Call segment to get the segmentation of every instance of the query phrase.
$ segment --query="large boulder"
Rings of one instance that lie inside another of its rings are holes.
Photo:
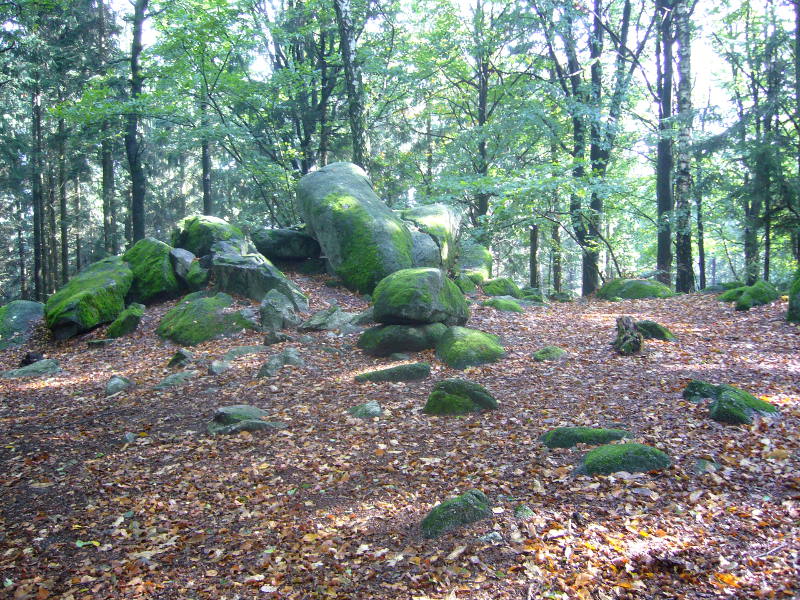
[[[125,308],[125,298],[133,280],[133,272],[120,256],[103,259],[88,266],[70,279],[68,283],[49,298],[45,305],[45,318],[47,325],[57,339],[64,339],[92,329],[100,324],[113,321]]]
[[[412,237],[407,227],[375,194],[366,173],[355,164],[338,162],[328,165],[303,177],[298,184],[297,193],[298,210],[303,217],[311,234],[319,242],[331,268],[349,289],[370,294],[379,281],[395,271],[412,267]]]
[[[275,331],[287,328],[295,327],[302,322],[302,318],[297,314],[296,309],[292,301],[276,289],[271,289],[264,297],[260,306],[260,313],[262,330],[267,331]]]
[[[264,227],[252,232],[251,239],[258,251],[267,258],[271,260],[283,260],[296,261],[319,257],[321,252],[320,244],[311,235],[296,229],[272,229]]]
[[[492,264],[493,260],[490,251],[485,247],[470,239],[462,239],[458,245],[457,266],[457,270],[465,274],[475,283],[479,284],[491,277]]]
[[[614,279],[607,282],[598,290],[596,294],[599,299],[610,300],[617,298],[626,299],[669,298],[675,295],[669,287],[660,282],[655,280],[635,279]]]
[[[787,321],[795,323],[800,323],[800,271],[798,271],[791,285],[789,292],[789,300],[787,314]]]
[[[412,239],[412,267],[442,268],[442,263],[439,248],[433,238],[427,234],[411,227],[410,231]]]
[[[173,247],[186,249],[199,257],[209,254],[213,245],[218,241],[241,240],[246,240],[244,233],[237,227],[220,218],[206,215],[193,215],[183,219],[177,223],[171,235],[171,243]]]
[[[437,344],[436,349],[437,356],[449,366],[456,369],[462,370],[470,366],[474,366],[493,362],[505,356],[505,349],[500,345],[498,336],[486,333],[473,329],[455,326],[448,329]]]
[[[258,325],[246,311],[232,309],[233,298],[224,292],[210,297],[203,292],[196,292],[187,296],[164,316],[156,331],[158,335],[182,345],[195,345],[208,340],[223,336],[235,334],[245,329],[258,330]]]
[[[388,356],[395,353],[416,352],[435,347],[438,341],[448,329],[442,322],[418,326],[404,325],[384,325],[371,328],[363,331],[356,345],[369,355],[379,357]]]
[[[0,350],[4,350],[10,347],[23,345],[30,339],[36,326],[44,319],[44,304],[25,300],[15,300],[0,308]]]
[[[438,269],[429,268],[402,269],[388,276],[379,283],[373,293],[374,317],[377,322],[391,324],[419,324],[441,322],[451,326],[465,324],[469,317],[469,310],[464,296],[460,289]]]
[[[509,278],[501,277],[485,281],[482,285],[482,289],[485,294],[489,296],[510,296],[517,299],[522,298],[523,294],[519,287]]]
[[[255,250],[249,242],[218,242],[211,247],[212,254],[211,269],[217,290],[240,295],[261,302],[270,290],[275,290],[284,295],[297,310],[305,311],[308,307],[308,301],[304,294],[278,269],[267,259]]]
[[[130,333],[137,329],[145,311],[145,306],[137,303],[133,303],[126,308],[109,326],[106,332],[106,338],[117,338]]]
[[[755,306],[761,306],[773,302],[779,298],[780,294],[772,283],[765,281],[758,281],[750,286],[743,286],[731,289],[720,295],[719,300],[725,302],[734,302],[736,311],[745,311]]]
[[[460,216],[449,206],[442,204],[432,204],[412,208],[401,211],[402,219],[412,222],[416,229],[424,234],[435,243],[438,254],[438,263],[448,270],[454,265],[456,250],[455,244],[461,221]]]
[[[128,264],[133,273],[133,280],[127,296],[129,301],[146,303],[180,296],[181,286],[173,268],[171,254],[172,247],[154,238],[148,237],[138,241],[122,255],[123,260]]]

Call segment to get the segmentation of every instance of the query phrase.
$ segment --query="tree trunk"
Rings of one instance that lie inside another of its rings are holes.
[[[56,291],[58,279],[58,262],[57,257],[58,247],[56,235],[56,220],[55,216],[56,192],[56,178],[51,164],[48,169],[48,201],[47,205],[48,225],[48,275],[47,279],[48,287],[48,293],[52,293]]]
[[[345,81],[348,103],[348,111],[352,140],[352,162],[368,170],[368,142],[366,128],[366,103],[362,80],[361,69],[357,59],[355,41],[355,34],[351,10],[350,0],[334,0],[334,6],[340,39],[340,50],[344,69]]]
[[[679,123],[679,131],[677,147],[676,194],[675,201],[676,223],[676,292],[691,292],[694,288],[694,276],[692,260],[690,206],[691,182],[691,132],[692,124],[690,27],[687,0],[674,0],[676,35],[678,46],[678,71],[679,77],[677,98]]]
[[[613,345],[617,352],[625,356],[640,353],[643,347],[643,335],[638,331],[632,318],[628,316],[618,317],[616,323],[617,331],[617,335]]]
[[[68,227],[67,194],[66,167],[65,145],[66,141],[66,135],[64,119],[60,117],[58,126],[59,132],[59,144],[58,151],[59,155],[58,178],[59,206],[60,242],[61,246],[61,285],[66,284],[69,276]]]
[[[76,272],[80,271],[82,264],[81,254],[82,250],[81,243],[81,230],[80,226],[81,220],[81,208],[80,185],[79,177],[74,179],[74,206],[73,213],[76,219],[75,236],[75,268]]]
[[[657,148],[656,187],[658,223],[657,244],[657,279],[670,287],[672,276],[672,229],[671,222],[674,203],[672,182],[673,160],[673,145],[671,133],[673,74],[673,24],[672,0],[658,0],[656,7],[659,23],[657,39],[657,88],[659,115],[659,130],[660,134]]]
[[[125,145],[131,179],[131,197],[130,206],[132,233],[132,241],[135,242],[145,237],[145,208],[146,178],[142,163],[142,150],[138,133],[138,127],[140,116],[138,109],[132,107],[127,116],[127,123],[125,137]],[[130,64],[131,77],[130,82],[130,102],[135,102],[142,93],[143,79],[140,68],[140,56],[143,49],[142,42],[142,36],[143,24],[149,0],[135,0],[133,20],[133,31],[131,47]]]
[[[540,288],[539,262],[538,258],[539,236],[539,225],[532,225],[529,230],[530,248],[529,256],[530,286],[536,288]]]
[[[706,262],[704,240],[704,225],[702,199],[701,195],[696,193],[696,218],[697,240],[699,267],[699,289],[705,289],[707,284],[706,275]]]
[[[112,150],[111,125],[107,119],[101,123],[101,142],[100,155],[102,178],[102,185],[103,232],[104,248],[107,253],[116,254],[120,251],[116,231],[116,219],[114,201],[114,171]],[[106,13],[105,0],[98,0],[98,51],[101,67],[105,68],[108,58],[106,38]]]
[[[18,269],[20,285],[20,297],[23,299],[29,299],[29,295],[26,268],[26,257],[27,251],[25,243],[25,231],[23,224],[26,222],[21,195],[16,199],[17,205],[17,221],[16,226],[17,232],[18,264]]]
[[[35,77],[31,100],[31,181],[34,228],[34,297],[36,301],[44,301],[45,295],[43,278],[44,262],[44,242],[43,235],[44,229],[42,171],[41,99],[41,92],[38,77]]]
[[[200,105],[201,119],[201,125],[203,132],[201,143],[202,191],[203,189],[203,214],[213,216],[214,212],[213,199],[211,193],[211,165],[210,146],[206,131],[208,125],[206,92],[204,90],[202,100]]]
[[[559,224],[554,224],[552,228],[551,239],[552,247],[551,251],[552,273],[552,286],[554,292],[562,292],[562,254]]]

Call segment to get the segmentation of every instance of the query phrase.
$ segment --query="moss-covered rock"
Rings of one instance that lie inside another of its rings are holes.
[[[432,239],[435,244],[439,258],[438,262],[445,270],[449,270],[454,264],[456,253],[455,243],[461,220],[458,214],[449,206],[442,204],[431,204],[403,210],[400,214],[403,219],[412,222],[414,226]]]
[[[302,322],[302,317],[298,314],[293,302],[288,298],[277,290],[273,289],[268,292],[264,297],[259,308],[262,330],[265,331],[274,331],[297,326]]]
[[[542,305],[547,303],[547,299],[539,288],[527,287],[521,289],[522,295],[522,299],[526,300],[526,301]]]
[[[396,271],[412,267],[412,236],[403,221],[396,215],[376,196],[366,173],[355,164],[339,162],[330,164],[303,177],[297,186],[297,206],[311,234],[319,243],[332,269],[342,280],[349,289],[369,294],[383,278]]]
[[[414,381],[427,378],[430,374],[430,365],[426,362],[417,362],[419,363],[404,364],[389,368],[366,372],[354,377],[357,382],[387,382]]]
[[[415,268],[396,271],[379,282],[373,293],[374,310],[373,317],[378,323],[393,324],[422,324],[440,322],[450,325],[465,323],[469,317],[469,310],[463,292],[438,269],[426,268]]]
[[[668,298],[675,295],[669,287],[660,282],[655,280],[633,279],[614,279],[605,283],[597,292],[597,297],[601,299],[608,300],[612,298],[631,299],[660,298]]]
[[[631,473],[646,472],[665,469],[671,467],[671,460],[664,452],[652,447],[636,443],[626,443],[602,446],[589,452],[584,456],[582,464],[575,473],[592,475],[599,474],[603,475],[623,471]]]
[[[270,357],[260,368],[257,376],[260,378],[265,377],[273,377],[277,375],[284,366],[292,366],[301,367],[305,365],[305,361],[300,355],[296,348],[287,348],[282,351]]]
[[[207,430],[210,435],[234,434],[246,431],[251,432],[281,429],[286,427],[284,423],[266,421],[267,412],[257,407],[249,405],[235,405],[218,408],[216,411],[211,422],[207,424]]]
[[[187,296],[164,316],[156,331],[159,336],[182,345],[195,345],[208,340],[238,333],[245,329],[258,330],[258,324],[243,311],[232,309],[233,299],[228,294],[218,293],[213,296],[208,296],[203,292],[196,292]]]
[[[719,296],[719,300],[723,302],[734,302],[736,311],[745,311],[755,306],[765,305],[774,301],[780,297],[780,293],[770,282],[762,281],[758,281],[751,286],[744,286],[728,290]]]
[[[468,238],[462,238],[457,245],[457,265],[456,270],[465,274],[475,283],[479,285],[491,277],[492,264],[493,260],[491,253],[487,248]]]
[[[682,397],[691,402],[696,402],[706,398],[715,398],[717,395],[719,390],[719,386],[700,380],[692,380],[682,392]]]
[[[497,401],[486,388],[474,382],[458,378],[453,378],[437,382],[430,394],[423,410],[426,414],[437,415],[462,415],[472,412],[478,412],[486,410],[493,410],[497,408]]]
[[[403,325],[382,325],[365,330],[358,339],[357,346],[367,354],[380,357],[400,352],[416,352],[435,347],[438,341],[448,329],[442,322],[419,326]]]
[[[482,289],[485,294],[491,296],[511,296],[515,298],[522,298],[523,294],[519,287],[509,278],[501,277],[485,281],[482,285]]]
[[[253,243],[259,252],[271,261],[282,260],[299,261],[319,257],[321,252],[319,243],[310,235],[301,230],[285,228],[279,229],[259,228],[252,232],[251,237]]]
[[[133,273],[121,257],[110,257],[89,265],[70,279],[68,283],[49,298],[45,305],[45,318],[47,325],[57,339],[64,339],[92,329],[101,324],[113,321],[125,308],[125,297],[129,290],[133,279]]]
[[[425,538],[434,538],[465,525],[490,517],[492,513],[489,501],[485,494],[479,490],[473,489],[453,498],[449,499],[434,507],[423,520],[420,525]]]
[[[25,300],[15,300],[0,308],[0,350],[4,350],[10,347],[24,345],[31,337],[34,330],[43,319],[44,315],[44,304]]]
[[[709,416],[716,421],[729,424],[752,424],[754,415],[763,415],[776,413],[778,409],[771,404],[761,400],[745,391],[726,384],[718,386],[717,394],[714,400],[709,406]]]
[[[201,265],[200,261],[194,261],[190,266],[185,279],[186,284],[189,290],[193,290],[198,291],[204,289],[208,284],[210,277],[210,271]]]
[[[477,285],[464,273],[458,273],[454,279],[454,282],[464,294],[469,294],[477,290]]]
[[[532,356],[534,360],[538,362],[551,361],[556,361],[566,357],[568,352],[557,346],[551,345],[542,348],[535,352]]]
[[[153,387],[160,390],[175,387],[179,387],[187,383],[198,375],[198,371],[191,370],[189,371],[184,371],[171,374],[165,377]]]
[[[795,323],[800,323],[800,271],[798,271],[790,287],[788,307],[786,319],[790,322]]]
[[[194,353],[189,350],[185,348],[181,348],[175,352],[168,362],[167,367],[171,368],[178,367],[182,367],[187,365],[194,360]]]
[[[357,418],[369,419],[382,416],[382,410],[379,403],[373,400],[366,403],[351,407],[346,410],[348,414]]]
[[[122,376],[114,375],[107,381],[105,389],[105,395],[110,396],[125,390],[134,385],[132,381],[126,377]]]
[[[123,260],[129,265],[133,274],[133,280],[127,295],[129,301],[146,303],[177,297],[181,291],[181,285],[174,270],[171,255],[172,247],[154,238],[148,237],[138,241],[122,255]]]
[[[206,215],[191,215],[178,222],[171,235],[171,243],[173,247],[185,249],[200,257],[210,254],[212,245],[218,242],[232,240],[245,240],[246,238],[243,232],[237,227],[220,218]]]
[[[566,291],[557,292],[551,293],[548,297],[551,301],[557,302],[566,303],[574,301],[574,296],[572,292]]]
[[[340,330],[352,322],[356,314],[343,311],[339,306],[334,304],[325,309],[316,312],[308,319],[300,324],[297,328],[301,331],[333,331]]]
[[[525,311],[519,303],[511,299],[494,297],[483,302],[482,305],[494,308],[501,311],[522,313]]]
[[[269,350],[269,347],[265,345],[248,345],[244,346],[239,346],[232,348],[224,353],[223,360],[229,362],[234,360],[243,356],[265,352]]]
[[[625,316],[618,318],[616,323],[617,331],[617,336],[612,345],[621,355],[626,356],[639,353],[644,347],[644,338],[642,334],[636,327],[634,322],[631,317]]]
[[[58,374],[61,370],[58,361],[51,359],[43,359],[23,367],[6,371],[0,373],[0,378],[10,379],[36,377],[45,375]]]
[[[129,334],[137,329],[145,311],[145,307],[143,304],[133,303],[126,308],[109,326],[106,332],[106,338],[117,338]]]
[[[614,429],[582,427],[559,427],[546,432],[541,438],[542,443],[547,447],[552,449],[557,448],[570,448],[580,443],[592,445],[608,444],[609,442],[631,437],[630,433],[624,430]]]
[[[500,344],[499,337],[473,329],[455,326],[448,329],[440,339],[436,347],[437,356],[449,366],[458,369],[464,369],[471,366],[494,362],[505,356],[505,350]]]
[[[666,341],[673,341],[677,339],[672,332],[666,327],[651,320],[643,320],[635,322],[636,331],[639,331],[644,339],[654,339]]]

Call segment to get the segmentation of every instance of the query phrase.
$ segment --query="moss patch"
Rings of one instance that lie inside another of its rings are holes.
[[[194,345],[220,336],[231,335],[245,329],[258,329],[257,325],[250,319],[246,318],[241,311],[230,309],[234,299],[224,293],[219,293],[214,296],[209,297],[200,292],[189,295],[180,303],[164,316],[156,331],[159,336],[183,345]]]
[[[437,382],[429,396],[423,412],[433,415],[459,415],[486,410],[493,410],[497,408],[497,401],[486,388],[474,382],[458,378],[454,378]]]
[[[447,326],[440,323],[419,326],[401,325],[386,325],[370,328],[363,332],[356,345],[371,356],[387,356],[399,352],[416,352],[435,347],[438,341],[447,330]]]
[[[789,292],[789,299],[787,315],[787,321],[795,323],[800,323],[800,271],[798,271],[791,285]]]
[[[464,273],[475,283],[479,285],[491,277],[491,272],[493,259],[490,251],[485,247],[477,243],[470,239],[462,239],[458,245],[457,270]]]
[[[630,299],[661,298],[668,298],[675,295],[669,287],[657,281],[652,280],[634,279],[614,279],[604,284],[597,292],[597,297],[601,299],[608,300],[613,298]]]
[[[482,289],[485,294],[491,296],[511,296],[515,298],[522,298],[523,294],[519,287],[509,278],[497,278],[484,282],[482,285]]]
[[[483,302],[482,305],[491,307],[497,310],[510,312],[523,313],[524,311],[520,304],[513,300],[501,298],[492,298]]]
[[[133,274],[133,280],[127,296],[132,301],[146,303],[178,296],[181,288],[173,267],[170,255],[172,248],[168,245],[156,239],[148,237],[140,240],[121,256],[129,264]]]
[[[491,516],[491,508],[488,498],[480,490],[470,490],[459,496],[449,499],[433,508],[423,520],[421,524],[423,535],[427,538],[434,538],[462,526]]]
[[[655,339],[665,341],[673,341],[677,339],[668,328],[653,321],[649,320],[643,320],[635,322],[636,331],[639,331],[644,339]]]
[[[31,337],[33,330],[44,317],[44,305],[41,303],[23,300],[15,300],[0,308],[0,350],[4,350],[12,346],[18,346],[27,342]]]
[[[356,376],[355,379],[358,382],[384,382],[411,381],[425,379],[430,375],[430,365],[426,362],[420,362],[418,363],[406,364],[393,367],[364,373]]]
[[[568,353],[560,347],[551,345],[552,346],[546,346],[535,352],[532,356],[534,360],[539,362],[546,361],[553,361],[563,359]]]
[[[593,445],[605,444],[631,436],[629,432],[617,429],[594,428],[586,427],[559,427],[549,431],[542,436],[541,440],[544,445],[549,448],[571,448],[579,443],[583,443]]]
[[[390,324],[410,324],[442,322],[448,325],[464,324],[469,317],[469,310],[464,296],[460,289],[438,269],[430,268],[414,268],[396,271],[379,282],[373,293],[374,309],[374,319],[378,322]]]
[[[665,469],[671,466],[671,460],[665,453],[655,448],[641,444],[633,443],[626,443],[622,444],[606,445],[591,451],[584,456],[582,465],[577,469],[577,473],[593,475],[598,474],[609,474],[622,471],[631,473],[646,472]]]
[[[468,367],[493,362],[505,356],[505,351],[498,341],[500,337],[472,329],[456,326],[448,329],[436,345],[437,356],[449,366],[458,369],[464,369]]]
[[[705,398],[714,398],[718,395],[719,386],[700,380],[692,380],[687,386],[682,393],[683,398],[692,402],[697,402]]]
[[[178,222],[171,235],[171,243],[173,247],[182,248],[190,251],[199,257],[209,254],[213,244],[220,241],[235,240],[245,240],[245,235],[239,228],[219,218],[205,215],[191,215]]]
[[[106,332],[106,338],[117,338],[130,333],[136,330],[145,312],[145,306],[137,303],[133,303],[126,308],[109,326]]]

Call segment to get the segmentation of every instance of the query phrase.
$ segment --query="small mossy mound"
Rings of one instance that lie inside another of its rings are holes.
[[[426,414],[437,415],[462,415],[473,412],[478,412],[486,410],[494,410],[498,407],[497,401],[487,389],[480,384],[459,378],[453,378],[437,382],[430,394],[423,410]]]
[[[234,434],[246,431],[253,432],[267,430],[282,429],[286,427],[283,423],[266,421],[262,419],[267,415],[266,411],[252,405],[234,405],[217,408],[212,420],[207,426],[207,430],[210,435],[217,435]]]
[[[631,473],[646,472],[665,469],[671,467],[671,460],[664,452],[652,447],[636,443],[625,443],[602,446],[591,451],[584,456],[582,464],[575,472],[579,474],[604,475],[623,471]]]
[[[89,265],[70,279],[68,283],[49,298],[45,305],[45,318],[47,325],[57,339],[64,339],[92,329],[101,324],[113,321],[125,308],[124,300],[133,280],[133,273],[127,264],[119,256],[106,258]]]
[[[420,324],[440,322],[449,325],[464,324],[469,317],[469,310],[463,292],[438,269],[428,268],[402,269],[382,279],[375,288],[373,296],[374,308],[374,318],[378,323],[395,324]]]
[[[567,352],[558,346],[550,345],[542,348],[535,352],[532,356],[534,360],[539,362],[548,361],[554,361],[559,360],[567,356]]]
[[[137,329],[145,311],[145,307],[143,304],[133,303],[126,308],[109,326],[106,332],[106,338],[117,338],[129,334]]]
[[[692,380],[683,391],[683,397],[689,401],[696,402],[707,397],[713,400],[709,407],[709,416],[716,421],[729,424],[752,424],[754,415],[763,415],[777,412],[777,408],[771,404],[762,400],[743,390],[727,384],[716,385],[700,380]]]
[[[490,517],[492,513],[489,501],[485,494],[479,490],[473,489],[453,498],[449,499],[434,507],[423,520],[420,525],[425,538],[434,538],[465,525]]]
[[[630,433],[624,430],[614,429],[582,427],[559,427],[546,432],[541,438],[542,443],[547,447],[552,449],[557,448],[570,448],[580,443],[592,445],[608,444],[609,442],[631,437]]]
[[[635,321],[636,330],[639,331],[644,339],[653,339],[665,341],[673,341],[677,339],[672,332],[666,327],[650,320]]]
[[[799,270],[790,286],[788,307],[786,319],[790,322],[795,323],[800,323],[800,272]]]
[[[10,379],[36,377],[45,375],[58,374],[61,370],[58,361],[51,359],[43,359],[23,367],[6,371],[0,373],[0,378]]]
[[[405,364],[384,369],[367,372],[356,376],[355,379],[358,382],[387,382],[414,381],[427,378],[430,374],[430,365],[426,362],[419,362],[417,363]]]
[[[597,297],[606,300],[611,300],[612,298],[631,299],[662,298],[669,298],[675,295],[669,287],[660,282],[654,280],[634,279],[614,279],[605,283],[597,292]]]
[[[468,367],[494,362],[505,356],[505,350],[500,344],[499,337],[473,329],[455,326],[448,329],[440,339],[436,346],[437,356],[449,366],[456,369],[464,369]]]
[[[132,381],[126,377],[122,376],[114,375],[107,381],[105,389],[105,395],[110,396],[125,390],[134,385]]]
[[[373,400],[366,403],[348,408],[346,412],[353,417],[364,419],[370,419],[382,416],[382,410],[379,403]]]
[[[218,217],[203,215],[191,215],[178,222],[171,235],[171,243],[173,247],[186,249],[199,257],[209,254],[213,245],[217,242],[232,240],[244,240],[245,236],[239,228]]]
[[[497,310],[509,312],[523,313],[525,311],[518,302],[508,299],[495,297],[483,302],[482,305],[494,308]]]
[[[434,323],[427,325],[418,326],[404,325],[382,325],[365,330],[358,339],[357,347],[363,350],[368,355],[380,357],[400,352],[416,352],[435,347],[437,343],[447,330],[447,326],[441,323]]]
[[[474,283],[479,285],[490,278],[493,260],[491,253],[486,247],[468,238],[460,240],[457,251],[457,271],[463,273]]]
[[[720,295],[718,299],[723,302],[734,302],[736,311],[746,311],[753,307],[768,304],[778,299],[781,295],[772,283],[764,281],[758,281],[750,286],[743,286],[731,289]]]
[[[485,281],[481,286],[484,293],[490,296],[510,296],[516,298],[522,298],[523,294],[519,287],[509,278],[501,277]]]
[[[700,380],[692,380],[683,391],[682,394],[683,398],[692,402],[697,402],[705,398],[714,398],[718,395],[719,386]]]
[[[122,255],[123,260],[129,265],[133,274],[133,280],[127,295],[128,300],[135,302],[147,303],[176,297],[180,294],[181,286],[175,272],[170,254],[172,250],[170,246],[154,238],[148,237],[140,240]]]
[[[15,300],[0,308],[0,350],[4,350],[10,347],[23,345],[30,339],[36,326],[44,319],[44,304],[25,300]]]
[[[231,335],[246,329],[258,330],[258,325],[241,311],[232,308],[234,298],[224,293],[218,293],[211,297],[202,292],[196,292],[187,296],[164,316],[156,331],[157,335],[182,345],[193,345],[222,336]]]

